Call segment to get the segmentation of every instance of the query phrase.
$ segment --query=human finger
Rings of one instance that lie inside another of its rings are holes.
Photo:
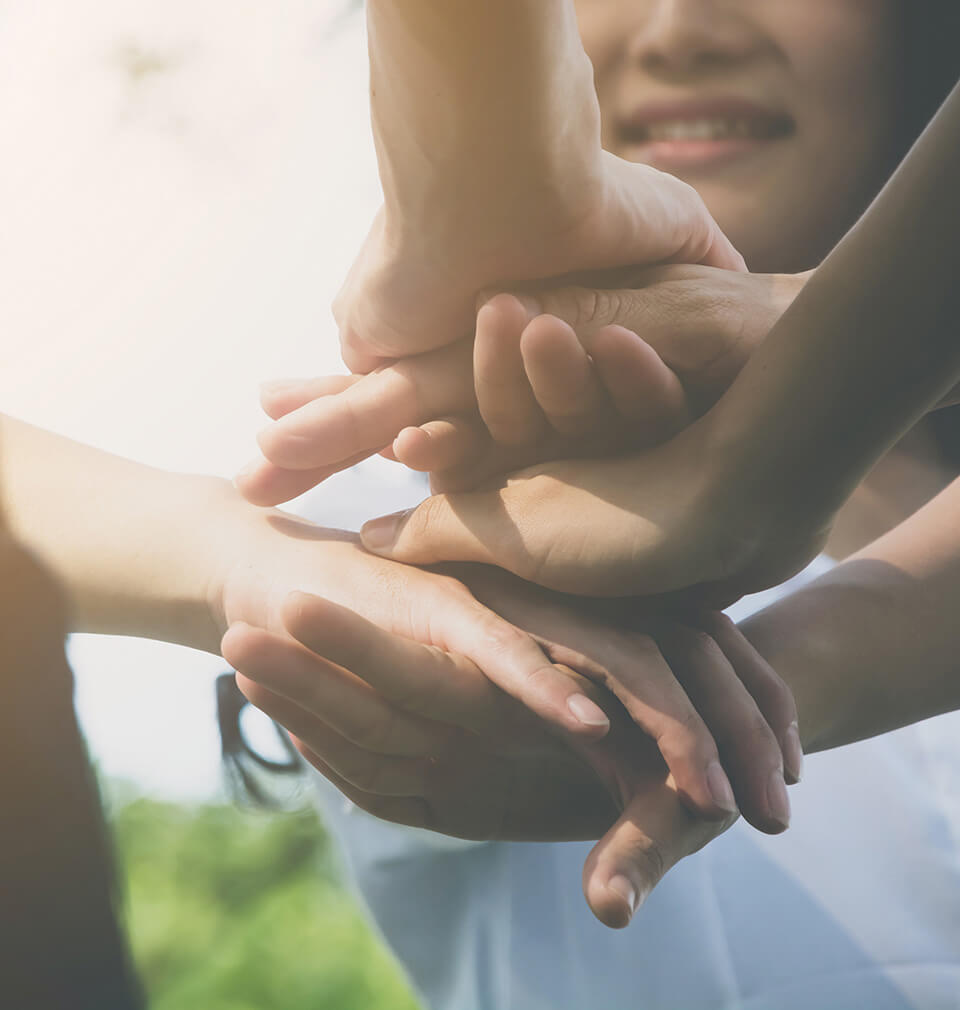
[[[800,737],[796,702],[788,686],[746,638],[732,620],[724,614],[715,612],[705,616],[705,623],[701,625],[714,639],[733,665],[739,678],[754,699],[780,743],[788,783],[800,782],[803,774],[803,750]]]
[[[790,805],[785,783],[782,753],[780,743],[754,699],[738,676],[731,662],[711,636],[702,630],[671,623],[657,634],[658,642],[671,667],[705,722],[711,729],[725,767],[729,772],[740,809],[747,820],[761,831],[773,834],[786,830],[790,821]]]
[[[392,797],[418,797],[424,795],[430,758],[428,753],[416,756],[385,755],[359,746],[338,733],[323,721],[282,696],[271,692],[255,681],[238,676],[238,685],[247,699],[323,759],[326,764],[344,780],[363,792]]]
[[[534,318],[523,330],[520,341],[522,360],[531,389],[548,422],[560,434],[571,436],[584,435],[615,426],[616,418],[606,391],[583,345],[570,325],[557,317],[542,315]]]
[[[364,451],[332,465],[306,470],[292,470],[277,466],[264,458],[257,458],[241,470],[234,478],[234,484],[245,499],[252,504],[263,507],[276,505],[287,502],[312,489],[334,474],[350,467],[373,455],[373,451]]]
[[[359,789],[339,774],[304,742],[294,735],[292,741],[300,754],[341,793],[359,808],[383,820],[412,827],[431,829],[434,824],[434,816],[425,797],[387,796]]]
[[[249,682],[253,682],[276,697],[282,697],[312,718],[321,718],[347,739],[369,751],[384,754],[414,756],[421,755],[440,745],[444,736],[437,725],[420,714],[400,710],[365,682],[322,655],[310,652],[291,639],[244,624],[234,624],[225,635],[222,644],[224,658]]]
[[[447,415],[473,402],[471,371],[471,347],[467,340],[446,348],[385,366],[355,382],[340,393],[315,399],[287,414],[263,430],[258,437],[260,447],[268,461],[286,469],[312,469],[333,464],[365,450],[374,452],[389,444],[403,428]]]
[[[583,339],[584,347],[590,353],[596,370],[619,415],[630,422],[632,427],[632,441],[636,444],[654,444],[664,441],[689,424],[693,419],[682,382],[651,345],[625,326],[613,324],[603,327]]]
[[[587,902],[598,919],[610,928],[622,928],[628,925],[636,911],[667,872],[681,859],[698,850],[729,827],[737,818],[733,815],[722,821],[709,821],[698,818],[684,806],[667,779],[632,796],[620,817],[592,849],[584,865],[583,888]]]
[[[468,417],[457,416],[436,419],[416,427],[409,427],[402,430],[394,440],[392,448],[395,459],[411,469],[423,472],[444,471],[467,462],[489,436],[476,421]]]
[[[273,380],[262,383],[260,389],[260,400],[262,408],[269,417],[276,420],[318,398],[338,394],[360,381],[364,377],[356,375],[333,375],[320,377]]]
[[[535,442],[547,432],[546,422],[527,379],[520,347],[521,334],[528,321],[528,312],[519,299],[510,294],[500,294],[483,304],[477,314],[473,358],[473,369],[476,400],[482,418],[494,440],[505,445],[515,445]]]
[[[533,639],[467,596],[454,602],[447,594],[438,595],[431,609],[430,627],[439,647],[431,647],[393,635],[329,601],[302,593],[294,593],[284,602],[283,625],[298,642],[357,673],[399,707],[497,737],[519,722],[498,687],[550,724],[568,733],[597,739],[609,729],[609,719],[600,707],[585,696],[575,681],[553,665]]]

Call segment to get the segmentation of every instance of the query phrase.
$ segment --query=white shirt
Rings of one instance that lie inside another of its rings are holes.
[[[324,781],[319,787],[325,819],[340,844],[349,873],[386,940],[395,951],[430,1010],[936,1010],[960,1010],[960,714],[953,714],[807,759],[804,783],[792,789],[793,825],[783,836],[765,836],[742,822],[670,871],[625,931],[609,931],[595,920],[581,895],[581,867],[592,843],[469,843],[387,824],[353,808]],[[738,604],[734,617],[763,605],[830,567],[822,558],[785,587]]]

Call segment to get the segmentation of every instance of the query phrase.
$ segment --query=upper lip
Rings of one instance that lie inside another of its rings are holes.
[[[776,136],[789,131],[793,126],[793,119],[788,113],[743,97],[729,96],[720,96],[711,98],[653,101],[634,106],[620,119],[620,127],[625,132],[637,135],[636,139],[642,139],[647,128],[653,124],[666,122],[700,121],[714,119],[747,121],[759,137],[765,135]]]

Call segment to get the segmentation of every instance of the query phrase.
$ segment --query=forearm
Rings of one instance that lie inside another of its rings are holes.
[[[792,688],[799,708],[801,733],[807,751],[826,749],[870,736],[960,707],[960,625],[956,618],[960,595],[960,536],[956,521],[960,505],[960,481],[956,481],[914,516],[813,583],[745,621],[742,627],[751,641]]]
[[[868,212],[820,267],[718,405],[715,419],[733,442],[749,444],[750,462],[744,462],[759,483],[758,493],[781,496],[807,510],[830,511],[841,504],[872,465],[925,411],[947,394],[960,377],[960,342],[957,338],[960,297],[956,259],[950,255],[960,228],[960,87],[952,95]]]
[[[220,632],[210,616],[208,589],[219,558],[221,523],[203,521],[214,508],[235,494],[228,483],[214,478],[172,474],[125,460],[6,417],[0,417],[0,457],[3,461],[4,510],[13,535],[45,563],[65,589],[71,611],[71,630],[151,637],[217,652]]]
[[[438,192],[450,196],[454,206],[475,217],[478,200],[494,217],[505,201],[497,197],[507,182],[511,192],[549,188],[562,168],[565,184],[581,164],[594,165],[600,154],[599,117],[590,64],[580,42],[573,4],[565,0],[370,0],[367,8],[371,73],[371,112],[388,218],[402,227],[429,212]],[[457,220],[450,220],[449,233],[455,237]]]

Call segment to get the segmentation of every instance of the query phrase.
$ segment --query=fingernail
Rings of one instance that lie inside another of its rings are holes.
[[[733,814],[738,810],[733,790],[728,777],[717,760],[708,765],[706,772],[706,779],[711,796],[715,804],[721,809]]]
[[[586,696],[582,694],[576,694],[569,697],[567,704],[570,711],[581,723],[589,727],[609,727],[610,723],[608,717],[601,708]]]
[[[636,908],[637,900],[637,893],[632,883],[624,875],[615,875],[608,883],[608,889],[623,899],[627,906],[628,910],[628,921],[633,915]]]
[[[769,816],[775,821],[781,824],[785,830],[789,825],[791,816],[790,803],[783,775],[780,770],[776,769],[771,773],[768,783],[767,796]]]
[[[363,545],[373,551],[382,550],[392,545],[396,538],[397,532],[404,519],[409,513],[409,509],[369,521],[362,526],[360,534]]]
[[[795,721],[786,730],[784,745],[784,755],[785,769],[794,782],[801,782],[803,773],[804,758],[802,744],[800,738],[798,725]]]

